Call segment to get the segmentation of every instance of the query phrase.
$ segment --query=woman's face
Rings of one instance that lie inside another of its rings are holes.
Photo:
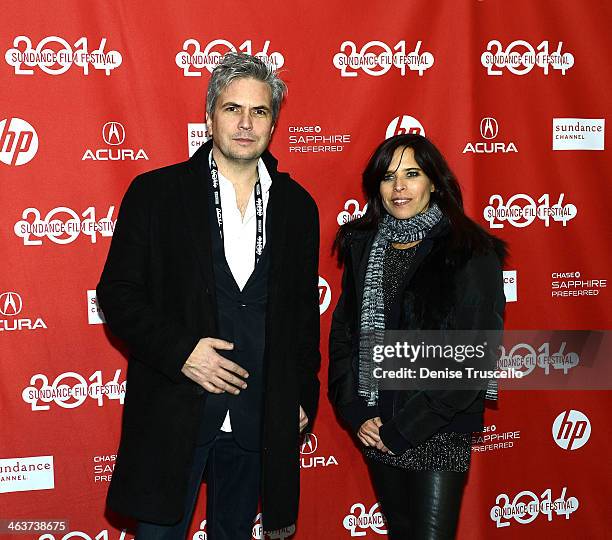
[[[430,200],[431,193],[435,190],[434,185],[427,175],[423,172],[415,161],[413,149],[408,147],[399,147],[395,151],[390,164],[379,187],[382,203],[387,212],[397,219],[407,219],[427,210]]]

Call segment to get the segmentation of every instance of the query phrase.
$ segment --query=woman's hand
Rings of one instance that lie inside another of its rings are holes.
[[[380,426],[382,426],[382,422],[380,417],[375,417],[364,422],[359,429],[357,435],[360,441],[366,446],[374,447],[383,452],[388,453],[389,449],[384,445],[380,437],[379,430]]]

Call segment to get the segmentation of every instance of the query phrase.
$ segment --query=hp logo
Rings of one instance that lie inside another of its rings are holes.
[[[591,430],[591,425],[587,416],[581,412],[576,410],[566,410],[557,416],[552,427],[552,436],[558,446],[566,450],[575,450],[585,445],[590,438]]]

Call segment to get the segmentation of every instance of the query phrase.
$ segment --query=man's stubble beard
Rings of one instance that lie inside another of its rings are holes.
[[[251,161],[258,160],[268,147],[270,142],[270,138],[268,138],[267,143],[263,148],[259,147],[255,149],[250,153],[246,154],[238,153],[233,151],[230,144],[226,147],[223,145],[216,143],[213,137],[213,141],[221,154],[229,161],[240,162],[246,162]]]

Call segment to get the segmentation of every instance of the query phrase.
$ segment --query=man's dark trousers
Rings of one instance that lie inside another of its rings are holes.
[[[204,471],[207,485],[206,531],[209,540],[251,540],[253,521],[256,515],[260,485],[260,453],[243,449],[236,442],[232,433],[219,432],[215,438],[207,443],[196,448],[185,504],[185,513],[183,519],[177,525],[167,526],[141,522],[137,526],[136,540],[184,540],[188,532]]]

